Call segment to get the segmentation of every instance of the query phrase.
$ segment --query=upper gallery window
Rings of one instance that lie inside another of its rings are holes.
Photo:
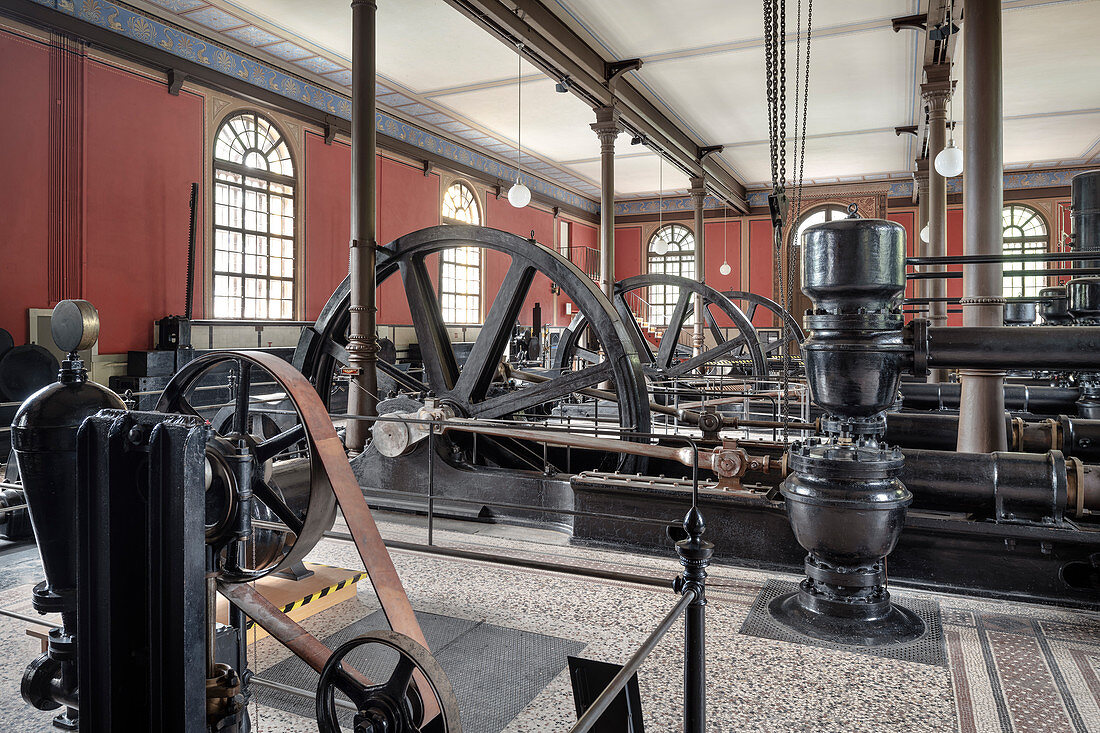
[[[684,225],[674,223],[665,225],[656,230],[650,238],[647,249],[648,273],[653,274],[668,274],[694,279],[695,238],[693,232]],[[679,288],[675,286],[655,285],[648,288],[649,305],[648,310],[650,324],[657,326],[667,326],[679,296]],[[689,314],[685,324],[693,324],[693,314]]]
[[[285,138],[272,121],[254,112],[242,112],[226,118],[215,136],[213,163],[214,185],[214,216],[213,299],[215,318],[290,319],[294,317],[296,244],[295,209],[296,178],[293,161]]]
[[[838,205],[826,205],[807,212],[800,220],[797,227],[794,242],[800,246],[802,236],[806,228],[810,226],[836,220],[848,218],[848,214],[846,208]]]
[[[1028,206],[1013,204],[1004,207],[1002,213],[1003,239],[1003,250],[1005,254],[1045,253],[1049,248],[1049,237],[1047,225],[1038,211]],[[1047,278],[1042,276],[1006,276],[1003,280],[1003,292],[1006,297],[1037,297],[1040,289],[1047,286]],[[1045,267],[1045,263],[1027,262],[1005,262],[1003,268],[1005,273],[1015,270],[1033,269],[1041,269]]]
[[[481,250],[474,247],[458,247],[441,251],[440,300],[444,322],[454,324],[475,324],[480,322],[481,262]],[[461,182],[455,182],[444,192],[441,213],[444,223],[481,225],[481,216],[476,195],[470,187]]]

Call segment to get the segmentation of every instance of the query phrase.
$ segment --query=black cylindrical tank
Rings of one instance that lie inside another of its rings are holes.
[[[1066,283],[1066,288],[1068,304],[1068,311],[1078,325],[1100,325],[1100,277],[1082,277],[1073,279]]]
[[[98,319],[92,306],[85,301],[62,301],[54,310],[54,335],[59,347],[70,353],[70,358],[62,362],[58,380],[30,396],[19,408],[12,423],[12,441],[34,532],[47,579],[34,588],[32,602],[40,612],[62,612],[66,628],[75,631],[75,620],[78,548],[77,543],[77,464],[76,431],[85,419],[103,409],[126,409],[117,393],[88,380],[83,363],[74,357],[77,350],[90,348],[98,334]],[[73,318],[82,326],[74,336]]]
[[[1068,299],[1066,288],[1062,286],[1054,286],[1040,289],[1038,296],[1039,300],[1039,313],[1046,325],[1066,325],[1072,322],[1073,318],[1068,311]]]
[[[1004,304],[1004,324],[1007,326],[1021,326],[1034,324],[1037,316],[1037,303],[1033,301],[1010,301]]]
[[[1079,252],[1098,251],[1098,260],[1082,260],[1074,263],[1077,268],[1093,268],[1100,267],[1100,169],[1081,173],[1072,178],[1071,187],[1073,231],[1073,249]]]

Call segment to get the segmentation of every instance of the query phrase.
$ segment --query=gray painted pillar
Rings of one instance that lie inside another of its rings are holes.
[[[701,283],[705,284],[704,255],[705,250],[704,203],[707,194],[704,177],[691,177],[689,193],[693,205],[695,246],[694,257],[694,266],[696,279]],[[704,349],[704,299],[700,296],[696,296],[694,300],[694,320],[692,340],[692,347],[693,355],[699,355]]]
[[[600,271],[601,288],[610,299],[613,295],[615,281],[614,268],[614,167],[615,141],[621,131],[619,124],[619,111],[613,107],[596,108],[596,122],[591,125],[591,129],[597,134],[601,145],[601,184]]]
[[[965,254],[1000,254],[1002,250],[1003,168],[1002,12],[1001,0],[967,0],[966,7],[964,57],[964,75],[967,81],[964,92],[964,196]],[[961,389],[958,451],[963,452],[986,452],[1007,450],[1007,438],[1004,418],[1003,371],[985,370],[960,370]],[[1003,326],[1002,263],[964,265],[962,306],[965,326]]]
[[[928,166],[928,191],[927,218],[929,238],[926,248],[928,256],[938,257],[947,255],[946,231],[947,180],[935,170],[934,160],[946,145],[946,132],[947,104],[951,94],[953,85],[950,79],[950,65],[925,66],[926,81],[921,87],[922,96],[929,108]],[[944,301],[929,304],[929,318],[933,326],[945,326],[947,318],[947,305]],[[927,296],[933,298],[946,298],[946,279],[925,280]],[[927,378],[927,382],[940,382],[948,380],[948,372],[944,369],[931,369]],[[947,267],[943,265],[934,265],[930,269],[936,272],[946,271]]]
[[[374,0],[352,0],[353,41],[351,202],[350,287],[350,324],[347,350],[351,374],[348,401],[348,415],[377,415],[377,377],[376,368],[378,348],[376,330],[376,197],[377,187],[376,164],[377,136],[375,123],[376,31],[377,6]],[[358,420],[350,420],[347,425],[346,446],[353,453],[363,451],[372,424]]]

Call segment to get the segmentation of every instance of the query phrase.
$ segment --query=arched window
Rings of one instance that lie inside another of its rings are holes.
[[[454,324],[474,324],[480,322],[481,260],[481,251],[474,247],[460,247],[443,250],[441,254],[440,299],[444,322]],[[455,182],[444,192],[441,213],[444,223],[481,225],[481,217],[477,198],[472,189],[462,182]]]
[[[653,274],[669,274],[689,278],[695,278],[694,260],[695,252],[695,238],[691,230],[680,224],[668,224],[659,228],[651,237],[648,244],[648,273]],[[649,320],[651,324],[658,326],[668,325],[679,295],[679,287],[662,285],[649,287]],[[686,324],[692,324],[693,316],[689,315]]]
[[[1004,207],[1002,212],[1003,240],[1003,250],[1005,254],[1044,253],[1049,250],[1049,235],[1047,225],[1038,211],[1028,206],[1013,204]],[[1003,280],[1003,294],[1007,297],[1037,297],[1040,289],[1047,286],[1047,278],[1040,276],[1010,276],[1006,273],[1016,270],[1044,268],[1045,263],[1035,263],[1005,262],[1003,268],[1006,275]]]
[[[829,204],[812,209],[802,216],[796,228],[794,242],[800,247],[802,235],[807,227],[814,225],[836,220],[843,219],[848,217],[847,208],[838,205]]]
[[[215,318],[290,319],[294,317],[296,240],[295,235],[295,171],[286,140],[272,121],[254,112],[234,114],[222,123],[215,138],[213,161],[214,189],[214,218],[213,299]]]

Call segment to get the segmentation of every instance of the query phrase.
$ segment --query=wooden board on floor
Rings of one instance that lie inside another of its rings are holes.
[[[306,562],[304,567],[315,572],[312,576],[298,581],[267,575],[256,582],[256,588],[264,597],[294,620],[299,621],[356,596],[356,582],[366,576],[364,572]],[[223,624],[228,624],[228,602],[219,595],[217,609],[217,621]],[[246,639],[251,643],[268,635],[263,629],[255,626],[250,620]]]

